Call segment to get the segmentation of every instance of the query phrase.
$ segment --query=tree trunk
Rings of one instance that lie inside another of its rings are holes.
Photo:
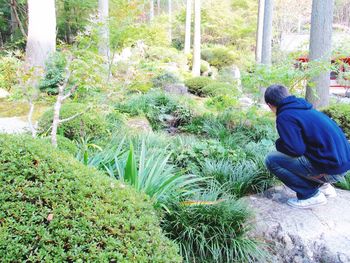
[[[100,27],[99,46],[98,45],[100,55],[105,57],[109,60],[109,51],[110,53],[109,46],[109,28],[108,24],[109,8],[109,0],[99,0],[98,5],[99,20],[101,25]]]
[[[265,1],[263,0],[259,0],[258,16],[257,23],[256,42],[256,51],[255,55],[256,59],[256,63],[261,63],[262,44],[263,31],[264,15],[264,7]]]
[[[200,0],[194,0],[195,2],[194,15],[195,18],[194,23],[194,36],[193,55],[193,59],[192,74],[195,76],[200,76],[200,70],[201,50],[201,4]]]
[[[334,1],[332,0],[313,0],[312,6],[311,25],[310,35],[309,58],[310,61],[318,60],[326,63],[330,63],[331,53],[331,46],[333,13]],[[315,77],[313,81],[314,87],[308,86],[306,92],[306,99],[317,108],[323,107],[329,104],[330,71],[325,72],[321,72],[319,76]]]
[[[186,5],[186,17],[185,34],[185,39],[184,52],[185,54],[189,54],[190,53],[191,43],[191,25],[192,13],[191,15],[192,7],[192,0],[187,0]]]
[[[154,0],[150,0],[150,20],[151,22],[154,18]]]
[[[273,0],[265,0],[264,9],[263,29],[262,44],[261,63],[266,65],[270,65],[271,63],[272,35],[272,29],[273,9]]]
[[[157,15],[160,15],[161,11],[161,9],[160,0],[157,0]]]
[[[28,36],[26,48],[26,59],[30,66],[40,67],[45,68],[45,63],[49,56],[55,51],[56,47],[56,23],[55,4],[55,0],[28,0],[28,15],[29,19],[28,30]]]
[[[10,10],[11,18],[11,23],[10,30],[11,38],[12,38],[14,33],[15,33],[16,30],[19,26],[18,22],[16,18],[15,10],[17,6],[17,4],[15,0],[11,0],[11,6]]]
[[[168,0],[168,8],[169,24],[169,38],[171,44],[172,41],[172,0]]]

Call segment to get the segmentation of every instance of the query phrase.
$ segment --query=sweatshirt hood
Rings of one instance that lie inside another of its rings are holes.
[[[277,106],[277,114],[278,114],[288,109],[311,110],[313,106],[308,102],[304,99],[300,98],[296,98],[295,96],[288,96],[280,102]]]

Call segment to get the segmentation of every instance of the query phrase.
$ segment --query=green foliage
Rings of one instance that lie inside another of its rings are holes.
[[[174,48],[164,47],[154,46],[150,46],[146,51],[146,58],[152,61],[156,61],[166,63],[172,62],[176,62],[178,64],[183,66],[187,64],[187,60],[186,56]]]
[[[201,179],[191,175],[186,175],[180,172],[174,165],[170,164],[169,160],[172,153],[166,149],[156,148],[147,149],[144,138],[141,142],[137,140],[137,149],[134,148],[131,142],[129,151],[126,151],[126,146],[123,139],[122,141],[115,140],[104,148],[106,150],[99,152],[90,160],[90,164],[102,169],[106,170],[109,175],[127,183],[134,187],[137,191],[145,193],[153,199],[157,206],[166,207],[170,201],[179,200],[183,199],[192,194],[196,191],[196,185]],[[117,143],[118,147],[114,147]]]
[[[89,23],[90,16],[92,12],[94,12],[97,7],[97,2],[92,0],[86,0],[82,1],[76,0],[61,0],[56,2],[57,18],[57,28],[58,30],[57,35],[60,40],[63,40],[69,44],[73,43],[75,36],[86,27]]]
[[[19,59],[18,59],[14,56],[10,54],[8,54],[8,55],[0,57],[0,87],[4,89],[9,91],[18,82],[17,73],[21,65],[21,63]]]
[[[233,85],[227,83],[219,82],[213,82],[208,85],[202,88],[202,92],[207,95],[214,96],[222,95],[237,96],[239,93],[238,89]]]
[[[271,66],[261,65],[254,65],[249,68],[247,72],[243,71],[242,74],[242,85],[246,90],[250,92],[254,92],[258,94],[260,87],[267,87],[271,85],[276,83],[281,84],[285,86],[290,89],[293,93],[297,93],[304,94],[305,85],[305,81],[311,82],[312,78],[320,74],[320,72],[325,72],[330,69],[329,63],[322,61],[317,61],[309,62],[307,66],[303,65],[299,68],[295,67],[296,60],[292,59],[288,59],[290,60],[283,61],[277,64]]]
[[[201,56],[204,60],[209,62],[210,65],[220,69],[224,67],[229,66],[235,63],[236,57],[234,53],[229,49],[224,47],[216,46],[217,47],[203,49],[201,52]]]
[[[233,96],[223,95],[216,95],[218,96],[211,97],[206,103],[207,106],[216,109],[217,111],[221,111],[226,110],[229,108],[238,106],[239,104],[238,100],[232,97]]]
[[[0,135],[0,186],[2,190],[0,194],[0,255],[4,262],[24,261],[37,262],[45,261],[76,262],[90,261],[99,262],[181,262],[174,244],[163,235],[159,227],[159,223],[151,204],[146,196],[137,192],[123,184],[79,163],[69,155],[54,149],[48,144],[40,140],[36,140],[28,136],[20,136]]]
[[[192,114],[190,110],[185,106],[180,104],[176,98],[169,95],[163,92],[156,91],[143,95],[138,95],[130,97],[130,99],[123,103],[116,104],[116,109],[121,112],[128,113],[131,115],[135,115],[144,114],[147,118],[151,124],[153,129],[157,130],[171,126],[172,127],[180,127],[190,122],[192,118]]]
[[[344,179],[337,183],[336,186],[340,188],[345,190],[349,190],[350,192],[350,173],[348,172],[344,177]]]
[[[103,114],[100,109],[96,108],[87,110],[89,109],[86,105],[77,103],[66,103],[62,105],[60,113],[60,120],[65,119],[71,117],[76,114],[81,114],[73,119],[69,121],[64,122],[58,126],[58,134],[63,136],[72,140],[78,140],[82,137],[86,137],[97,138],[105,136],[107,132],[108,125]],[[53,109],[47,110],[39,120],[39,126],[41,133],[46,133],[49,131],[52,124],[53,116]]]
[[[169,237],[175,240],[180,246],[181,253],[187,262],[250,262],[255,258],[264,259],[263,254],[256,241],[248,238],[246,234],[249,228],[246,223],[250,216],[250,211],[247,210],[246,206],[221,190],[214,187],[213,187],[193,197],[192,201],[184,202],[181,204],[174,204],[170,212],[166,214],[162,224],[163,229],[167,232]]]
[[[329,107],[325,109],[323,109],[323,112],[335,121],[341,127],[343,131],[346,135],[349,140],[350,138],[350,105],[348,104],[337,104]]]
[[[150,82],[145,82],[137,81],[132,83],[126,88],[130,91],[133,92],[140,92],[145,93],[149,91],[152,87],[152,83]]]
[[[174,74],[170,72],[166,72],[158,75],[153,78],[152,79],[153,86],[159,88],[163,88],[167,85],[170,84],[174,84],[180,82],[179,78]]]
[[[203,90],[204,87],[207,86],[213,82],[213,81],[211,78],[207,77],[195,77],[193,78],[187,79],[185,82],[185,84],[188,88],[189,91],[194,94],[200,96],[204,96],[205,94]]]
[[[78,152],[78,148],[74,142],[63,136],[59,135],[57,135],[57,143],[58,148],[60,151],[68,153],[74,156],[76,156],[77,152]],[[47,143],[51,143],[51,137],[50,139],[49,137],[44,139]]]
[[[40,90],[50,95],[57,95],[58,93],[58,86],[64,79],[64,71],[66,63],[66,61],[65,57],[61,54],[57,52],[47,61],[46,65],[46,69],[44,78],[41,81],[39,85]]]

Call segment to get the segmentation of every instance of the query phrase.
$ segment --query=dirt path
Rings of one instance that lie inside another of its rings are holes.
[[[27,122],[22,119],[24,118],[16,117],[2,117],[4,118],[0,118],[0,133],[6,133],[11,134],[20,133],[24,133],[30,130]]]

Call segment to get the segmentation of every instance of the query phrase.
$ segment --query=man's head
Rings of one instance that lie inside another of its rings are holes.
[[[274,113],[275,112],[277,111],[277,107],[280,102],[281,101],[290,95],[286,87],[285,87],[281,85],[270,85],[266,90],[264,95],[265,101]]]

